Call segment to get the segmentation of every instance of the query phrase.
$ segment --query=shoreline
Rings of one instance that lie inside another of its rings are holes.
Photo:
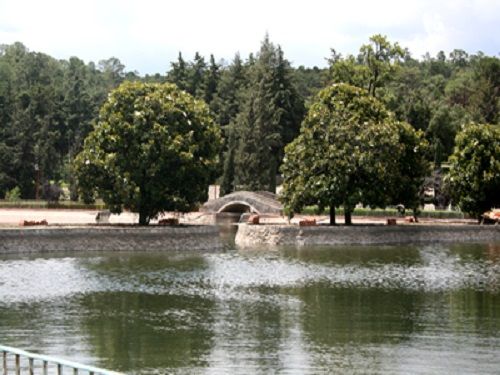
[[[33,253],[130,251],[137,252],[160,251],[218,251],[227,247],[227,237],[225,240],[221,229],[232,226],[204,225],[194,225],[166,226],[152,225],[143,227],[129,224],[117,224],[113,225],[61,225],[22,227],[0,227],[0,254],[24,254]],[[297,225],[269,224],[256,225],[238,224],[234,240],[234,244],[239,248],[260,247],[293,246],[380,245],[423,243],[500,242],[500,225],[455,224],[418,224],[390,226],[378,224],[361,224],[350,226],[330,226],[326,225],[303,227]]]
[[[460,224],[419,224],[387,226],[374,224],[370,225],[336,226],[327,226],[327,225],[303,227],[295,225],[258,225],[240,224],[235,239],[236,245],[243,248],[258,246],[296,246],[325,245],[329,246],[342,245],[372,245],[426,243],[479,242],[500,242],[500,226],[496,225]]]
[[[0,228],[0,254],[44,253],[65,251],[74,252],[136,251],[140,252],[159,251],[222,250],[224,245],[216,226],[186,225],[174,227],[166,226],[149,226],[145,227],[121,225],[83,226],[45,226],[10,228]]]

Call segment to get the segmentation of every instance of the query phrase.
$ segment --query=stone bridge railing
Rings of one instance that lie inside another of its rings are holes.
[[[278,200],[275,194],[268,192],[259,192],[237,191],[217,199],[206,202],[200,209],[200,211],[212,213],[233,212],[251,212],[259,214],[268,214],[283,215],[283,206]]]

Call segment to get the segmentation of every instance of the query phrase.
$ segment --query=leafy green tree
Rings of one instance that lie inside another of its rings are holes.
[[[393,204],[402,204],[413,211],[414,216],[417,216],[423,194],[422,188],[423,188],[425,177],[429,176],[431,171],[430,164],[428,160],[429,144],[425,138],[423,132],[419,130],[415,130],[411,125],[405,122],[396,122],[399,139],[399,153],[397,161],[397,170],[393,176],[394,178],[389,200]]]
[[[282,196],[286,206],[293,211],[298,211],[306,204],[317,204],[321,209],[329,207],[330,213],[330,223],[335,224],[335,207],[343,205],[345,213],[345,224],[351,224],[351,214],[356,204],[361,203],[375,207],[384,206],[400,198],[405,203],[414,204],[417,194],[426,172],[423,156],[425,152],[425,146],[420,133],[416,133],[409,125],[398,123],[379,101],[368,95],[368,91],[345,84],[336,84],[319,92],[315,99],[301,127],[301,134],[285,148],[285,159],[281,169],[284,179]],[[417,163],[423,166],[415,170],[411,169]],[[403,194],[402,189],[407,189],[408,195]]]
[[[476,124],[470,124],[462,129],[456,136],[455,149],[450,159],[451,167],[447,178],[452,199],[459,205],[461,209],[474,217],[480,218],[482,213],[500,205],[500,129],[498,125]]]
[[[393,44],[389,42],[385,36],[378,34],[370,37],[368,44],[362,45],[357,58],[351,55],[344,59],[332,48],[332,56],[329,60],[332,78],[334,83],[348,83],[352,85],[366,89],[370,95],[380,97],[376,89],[383,87],[387,82],[391,80],[405,55],[405,52],[397,43]]]
[[[86,139],[82,152],[76,157],[75,166],[80,192],[87,201],[93,199],[97,193],[114,213],[120,213],[124,208],[139,213],[139,224],[146,225],[161,212],[171,210],[190,211],[207,198],[207,186],[215,177],[219,147],[221,142],[219,129],[211,119],[207,105],[171,84],[149,84],[124,82],[120,87],[113,91],[101,109],[99,121]]]
[[[98,68],[102,74],[101,77],[105,86],[107,92],[118,86],[124,80],[125,74],[125,67],[118,58],[112,57],[104,60],[100,60],[98,64]]]
[[[446,161],[453,150],[455,136],[460,125],[458,120],[453,117],[453,109],[447,106],[441,106],[434,114],[430,121],[428,129],[427,128],[428,137],[433,145],[434,157],[434,163],[439,167],[443,161]]]
[[[496,57],[483,57],[474,65],[474,75],[476,83],[476,90],[474,94],[474,102],[480,110],[483,118],[486,123],[496,124],[500,123],[500,59]]]
[[[16,165],[12,161],[16,159],[14,151],[13,138],[11,123],[13,101],[12,88],[13,73],[10,66],[0,58],[0,198],[4,197],[5,193],[14,187],[16,182],[13,176]]]
[[[367,90],[370,95],[375,96],[377,88],[381,87],[385,82],[391,78],[398,66],[401,60],[404,56],[404,51],[397,43],[393,44],[388,41],[386,37],[378,34],[370,37],[370,43],[363,45],[360,49],[360,53],[359,58],[368,69],[369,73]]]
[[[319,68],[315,66],[311,68],[305,67],[301,65],[296,69],[292,70],[293,79],[296,83],[297,90],[299,95],[306,100],[306,107],[308,104],[308,100],[317,94],[318,91],[325,87],[328,81],[329,71],[325,68]]]

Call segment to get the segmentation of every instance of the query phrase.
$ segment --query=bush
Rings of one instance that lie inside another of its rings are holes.
[[[5,195],[5,199],[10,202],[15,202],[20,200],[21,196],[21,192],[19,187],[17,186],[15,187],[9,191],[7,191]]]

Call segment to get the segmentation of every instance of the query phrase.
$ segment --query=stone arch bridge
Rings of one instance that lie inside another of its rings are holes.
[[[241,191],[237,191],[222,197],[206,202],[200,209],[201,212],[214,213],[247,213],[282,215],[283,213],[283,205],[277,200],[277,195],[270,192],[258,191],[260,192]]]

